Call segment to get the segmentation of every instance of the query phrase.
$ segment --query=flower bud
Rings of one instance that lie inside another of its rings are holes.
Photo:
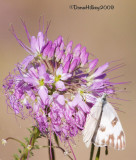
[[[44,49],[43,52],[43,57],[48,56],[48,52],[51,50],[52,42],[50,40]]]
[[[77,65],[78,61],[78,59],[74,59],[70,66],[69,72],[71,72],[69,73],[73,72]]]
[[[66,57],[65,58],[63,63],[65,64],[67,61],[71,61],[71,60],[73,56],[72,54],[68,53]]]
[[[63,69],[63,73],[67,73],[69,69],[70,65],[70,61],[67,61],[64,66]]]
[[[86,53],[86,47],[83,47],[81,51],[80,58],[83,59],[84,59],[84,57]]]
[[[88,72],[90,72],[94,69],[98,62],[98,59],[95,59],[90,62]]]
[[[48,54],[48,59],[50,60],[54,55],[54,50],[56,49],[52,48],[51,48]]]
[[[81,60],[81,67],[83,67],[88,61],[89,53],[85,53],[84,59],[83,57]]]
[[[62,42],[60,46],[60,50],[63,50],[64,48],[64,42]]]
[[[59,54],[60,50],[60,49],[61,48],[57,47],[55,52],[55,56],[57,56]]]
[[[77,44],[75,48],[73,49],[73,53],[81,49],[81,44]]]
[[[60,51],[57,56],[56,59],[57,62],[61,59],[63,55],[63,51]]]
[[[67,46],[66,49],[65,53],[66,51],[66,53],[70,53],[72,48],[73,43],[74,42],[70,41]]]
[[[78,57],[80,54],[81,44],[77,44],[79,45],[75,45],[77,46],[73,49],[74,57]]]
[[[58,46],[60,46],[63,40],[63,38],[64,37],[60,36],[57,38],[57,42]]]

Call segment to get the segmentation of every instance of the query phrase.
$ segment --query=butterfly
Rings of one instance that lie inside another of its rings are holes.
[[[83,134],[83,140],[87,148],[89,147],[90,143],[93,143],[94,145],[99,147],[110,146],[114,147],[114,149],[121,150],[125,149],[126,144],[125,135],[121,123],[117,114],[115,110],[110,103],[106,101],[106,96],[105,93],[102,97],[98,98],[95,104],[91,109],[89,114],[87,116],[86,122],[84,128],[82,132]]]

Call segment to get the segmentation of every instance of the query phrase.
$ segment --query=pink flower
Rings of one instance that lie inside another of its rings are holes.
[[[47,32],[39,31],[37,37],[31,36],[28,32],[23,21],[23,24],[27,35],[30,46],[31,47],[27,47],[22,41],[18,39],[13,28],[12,27],[12,32],[15,37],[21,46],[27,51],[29,55],[19,64],[16,67],[13,74],[9,74],[5,79],[3,86],[5,90],[6,99],[8,106],[14,110],[15,114],[21,114],[24,119],[29,115],[36,121],[36,125],[38,126],[40,131],[45,134],[49,132],[55,132],[61,139],[66,140],[67,138],[76,136],[84,127],[87,115],[90,111],[91,107],[96,103],[96,99],[101,96],[105,93],[112,96],[116,92],[114,86],[120,83],[114,83],[108,78],[107,71],[109,72],[113,70],[108,69],[110,64],[108,62],[103,65],[96,68],[98,64],[98,59],[89,60],[89,53],[85,47],[81,48],[81,44],[77,44],[74,49],[72,49],[73,45],[72,41],[65,45],[64,41],[62,36],[60,36],[54,41],[49,40],[46,38]],[[28,113],[25,113],[27,109]]]

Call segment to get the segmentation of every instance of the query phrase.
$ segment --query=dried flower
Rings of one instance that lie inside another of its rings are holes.
[[[0,140],[2,141],[2,145],[4,145],[5,146],[7,142],[8,141],[4,139]]]
[[[31,150],[32,148],[31,144],[30,146],[29,144],[27,147],[28,150]]]

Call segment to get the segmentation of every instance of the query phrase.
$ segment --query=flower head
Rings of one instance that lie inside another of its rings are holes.
[[[23,42],[19,40],[15,33],[12,27],[12,31],[21,46],[30,54],[19,64],[18,63],[16,67],[13,74],[9,74],[6,78],[3,86],[5,90],[6,100],[9,107],[17,114],[21,114],[23,118],[30,116],[36,121],[36,124],[41,132],[44,134],[51,132],[53,132],[57,135],[62,139],[67,139],[67,138],[76,136],[81,130],[83,130],[87,115],[92,107],[96,103],[96,99],[101,96],[105,93],[108,95],[113,95],[115,91],[114,85],[117,84],[110,81],[110,80],[107,76],[107,72],[110,65],[110,63],[105,63],[104,65],[97,67],[98,63],[98,59],[94,59],[92,56],[90,61],[89,58],[89,54],[86,50],[86,47],[82,47],[79,43],[74,49],[72,40],[67,44],[65,44],[62,36],[60,36],[54,41],[48,40],[43,32],[41,31],[38,32],[37,38],[34,36],[30,36],[28,32],[24,23],[23,23],[25,28],[30,45],[28,48]],[[3,139],[3,144],[6,143]]]

